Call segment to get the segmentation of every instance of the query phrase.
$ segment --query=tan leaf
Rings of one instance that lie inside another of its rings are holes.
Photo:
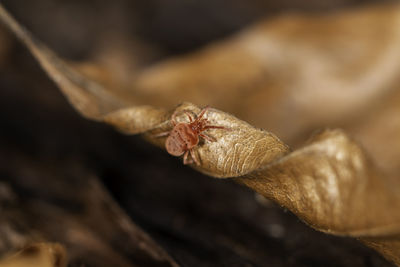
[[[106,87],[98,68],[72,68],[24,30],[1,7],[0,17],[28,48],[78,111],[84,116],[107,123],[126,133],[141,134],[149,141],[164,148],[165,138],[155,138],[156,134],[172,129],[171,116],[176,111],[178,122],[188,122],[183,110],[196,114],[202,110],[194,104],[186,102],[168,111],[163,109],[184,101],[191,101],[200,105],[210,104],[236,114],[258,126],[265,126],[292,143],[297,143],[303,133],[324,125],[343,125],[358,136],[371,155],[367,154],[359,143],[353,140],[342,130],[325,130],[316,135],[304,146],[291,152],[288,146],[270,132],[255,127],[229,114],[216,109],[210,109],[205,116],[212,124],[228,128],[208,130],[209,135],[215,138],[216,142],[203,142],[194,150],[201,164],[193,168],[214,177],[232,178],[289,209],[313,228],[331,234],[352,236],[372,247],[400,266],[400,192],[398,151],[390,148],[388,140],[379,140],[385,136],[399,137],[399,127],[386,127],[385,118],[394,118],[400,100],[392,97],[398,94],[400,62],[400,5],[372,7],[327,15],[288,15],[257,24],[245,31],[225,41],[219,42],[190,55],[164,61],[137,74],[131,85],[134,90],[119,89],[129,86],[112,82]],[[392,136],[386,132],[369,134],[374,124],[391,130]],[[388,152],[392,160],[388,164],[379,164],[380,155]],[[387,142],[385,149],[379,152],[379,142]],[[384,96],[392,99],[384,101],[390,105],[379,105]],[[97,78],[95,82],[82,73]],[[371,116],[371,105],[377,115]],[[372,120],[361,120],[370,116]]]
[[[374,5],[367,8],[348,10],[331,14],[287,14],[276,18],[264,20],[225,40],[211,44],[203,49],[185,56],[166,60],[144,70],[135,76],[132,85],[135,91],[147,96],[148,102],[158,106],[172,106],[185,100],[201,106],[210,105],[225,111],[230,112],[256,126],[267,128],[285,140],[291,143],[298,141],[299,135],[311,129],[345,123],[360,116],[387,95],[399,88],[400,66],[400,5]]]

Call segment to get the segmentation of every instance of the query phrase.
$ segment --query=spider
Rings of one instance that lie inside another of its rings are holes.
[[[194,161],[196,165],[200,165],[199,161],[193,150],[197,146],[199,142],[199,136],[208,141],[213,142],[217,140],[203,133],[202,132],[208,129],[228,129],[222,126],[218,126],[208,125],[208,120],[203,117],[209,108],[207,105],[197,116],[195,120],[188,111],[183,111],[187,116],[190,122],[188,123],[178,123],[176,120],[176,115],[177,111],[174,112],[171,119],[173,126],[173,130],[156,134],[156,137],[168,136],[165,143],[166,149],[168,153],[174,156],[179,156],[183,155],[183,164],[190,164]],[[190,153],[191,159],[188,158]]]

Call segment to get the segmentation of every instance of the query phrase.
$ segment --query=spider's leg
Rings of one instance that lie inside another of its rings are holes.
[[[166,132],[161,132],[153,135],[151,136],[155,138],[167,136],[170,134],[170,131],[164,131]]]
[[[216,139],[212,137],[205,134],[201,134],[200,132],[199,136],[200,136],[206,140],[211,142],[215,142],[216,140]]]
[[[186,151],[183,158],[183,162],[185,165],[193,163],[193,160],[188,158],[189,153],[189,149],[188,151]]]
[[[184,112],[188,117],[191,123],[192,121],[193,123],[193,119],[191,115],[188,111],[184,111]]]
[[[200,166],[200,163],[196,155],[193,150],[194,149],[190,149],[189,151],[191,156],[193,160],[196,164],[198,166]]]
[[[209,108],[209,106],[205,106],[207,107],[203,108],[199,115],[198,115],[196,120],[200,120],[204,115]]]

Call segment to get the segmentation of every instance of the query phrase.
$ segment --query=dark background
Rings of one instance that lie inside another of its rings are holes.
[[[107,126],[83,119],[67,102],[56,87],[47,77],[24,47],[10,37],[10,47],[0,62],[0,179],[13,185],[16,192],[22,199],[27,195],[26,187],[34,180],[45,189],[59,177],[75,176],[85,180],[87,173],[100,177],[117,201],[133,220],[147,232],[182,266],[391,266],[380,255],[353,239],[330,236],[314,231],[289,212],[267,201],[257,200],[253,192],[232,182],[215,179],[200,174],[183,165],[181,160],[170,156],[165,152],[146,143],[139,136],[124,136]],[[140,64],[145,65],[168,56],[190,52],[215,40],[229,35],[265,16],[272,16],[287,12],[333,12],[338,9],[364,4],[374,1],[341,0],[319,1],[286,0],[282,1],[240,0],[185,0],[115,1],[95,0],[85,1],[37,0],[33,1],[10,0],[2,2],[17,19],[56,52],[67,58],[81,60],[99,57],[99,53],[115,42],[136,44],[135,48],[149,53],[141,56]],[[46,198],[34,190],[36,184],[29,187],[29,197]],[[50,168],[53,175],[51,179],[46,174]],[[83,257],[80,262],[86,263]]]

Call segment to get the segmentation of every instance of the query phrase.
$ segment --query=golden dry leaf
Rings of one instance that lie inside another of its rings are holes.
[[[21,250],[15,254],[8,257],[0,261],[0,267],[63,267],[67,267],[67,260],[66,253],[64,247],[58,244],[46,243],[37,243],[28,246]]]
[[[236,114],[260,126],[265,126],[292,142],[302,133],[318,126],[340,123],[358,135],[362,141],[375,143],[368,147],[369,155],[342,130],[326,130],[317,134],[304,146],[292,152],[281,140],[271,133],[257,128],[229,114],[216,109],[210,109],[206,116],[213,125],[225,126],[231,130],[210,130],[209,134],[216,138],[216,142],[204,142],[195,150],[201,163],[196,170],[215,177],[232,178],[286,207],[315,229],[337,235],[354,236],[375,249],[400,266],[400,191],[398,151],[387,148],[378,152],[379,143],[387,141],[371,138],[382,133],[367,135],[374,123],[385,128],[387,123],[384,119],[398,111],[398,100],[388,101],[389,105],[378,106],[380,98],[396,95],[399,84],[400,56],[400,6],[394,5],[376,7],[326,15],[291,15],[260,23],[230,39],[210,46],[189,56],[168,60],[136,74],[132,91],[121,89],[125,86],[106,79],[100,69],[92,65],[67,64],[23,29],[1,7],[0,17],[28,48],[74,106],[83,116],[110,124],[128,134],[142,134],[149,141],[163,148],[165,139],[153,137],[158,133],[171,129],[170,119],[173,112],[177,112],[179,121],[186,121],[183,110],[198,114],[200,107],[186,102],[169,111],[157,106],[167,107],[183,101],[191,100],[197,104],[211,104]],[[378,112],[367,122],[361,120],[372,105]],[[390,164],[374,163],[389,149]],[[399,127],[394,126],[391,133],[399,133]],[[382,136],[399,137],[386,132]],[[359,121],[359,128],[355,127],[354,120]]]
[[[258,127],[265,127],[291,143],[307,130],[353,119],[369,109],[384,96],[399,88],[400,64],[400,5],[376,6],[327,14],[289,14],[259,22],[240,33],[224,41],[214,43],[192,54],[167,60],[145,69],[134,77],[131,86],[151,103],[158,106],[172,106],[185,100],[201,106],[210,105],[234,114]]]

